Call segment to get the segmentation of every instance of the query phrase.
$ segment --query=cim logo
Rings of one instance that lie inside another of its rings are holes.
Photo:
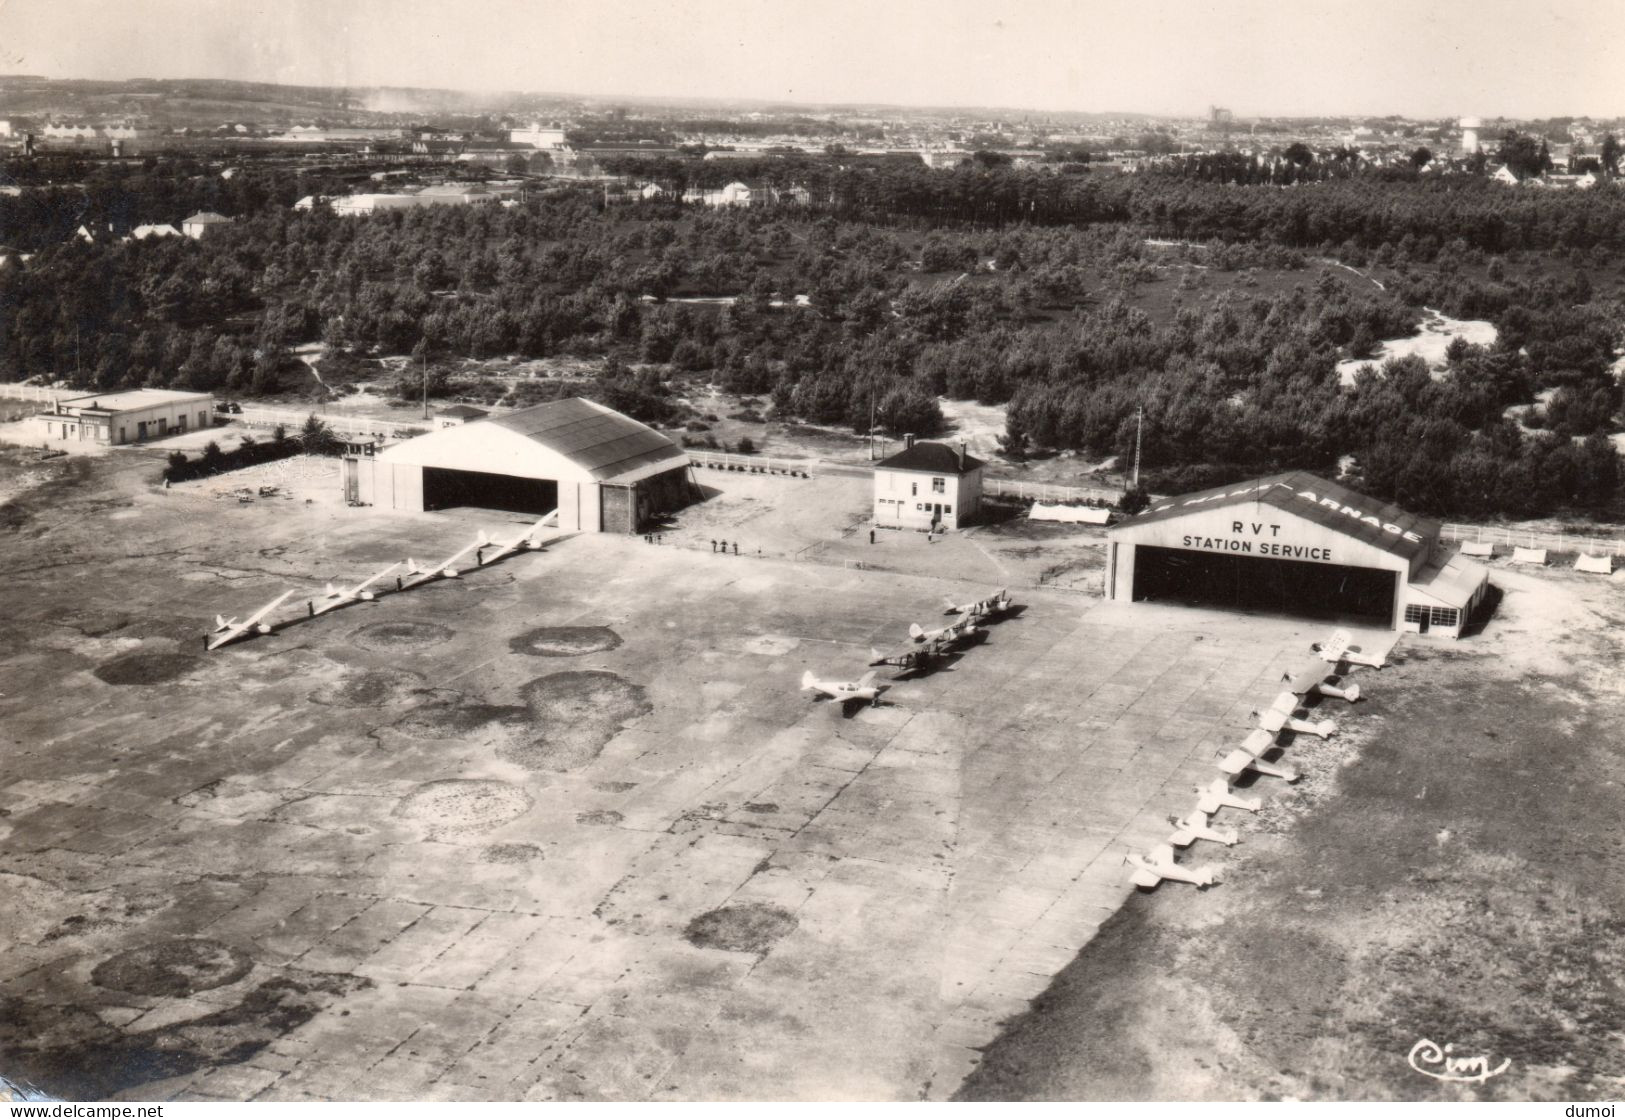
[[[1425,1037],[1414,1045],[1408,1055],[1409,1065],[1417,1072],[1440,1081],[1482,1083],[1505,1072],[1511,1066],[1511,1058],[1505,1059],[1497,1066],[1491,1067],[1489,1057],[1484,1055],[1460,1056],[1453,1053],[1453,1044],[1446,1044],[1442,1047]]]

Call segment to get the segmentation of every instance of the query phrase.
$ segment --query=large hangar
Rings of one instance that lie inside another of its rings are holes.
[[[1487,589],[1487,570],[1472,561],[1440,550],[1440,524],[1309,474],[1294,472],[1160,501],[1109,531],[1106,597],[1126,601],[1167,601],[1225,608],[1355,620],[1371,625],[1457,637]]]
[[[597,403],[580,398],[569,398],[446,428],[394,445],[373,456],[347,458],[343,466],[346,496],[358,501],[399,510],[422,511],[468,506],[542,515],[557,508],[560,529],[634,533],[656,513],[673,511],[689,503],[694,493],[687,454],[671,440],[645,425]]]

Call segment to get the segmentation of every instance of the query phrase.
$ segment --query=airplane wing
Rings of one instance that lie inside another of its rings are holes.
[[[1219,768],[1230,777],[1235,777],[1241,774],[1254,763],[1256,757],[1243,749],[1236,749],[1227,754],[1218,764]],[[1203,802],[1199,805],[1205,809],[1207,803]]]
[[[349,590],[346,594],[351,595],[357,594],[393,571],[401,565],[399,561],[391,564]]]
[[[454,553],[434,569],[434,571],[442,571],[451,567],[460,559],[478,547],[481,542],[477,539]]]
[[[1256,758],[1266,753],[1276,745],[1274,733],[1262,728],[1253,731],[1245,739],[1239,749]]]
[[[1271,709],[1284,715],[1290,716],[1296,710],[1299,702],[1297,696],[1290,692],[1281,692],[1270,705]]]
[[[859,689],[871,687],[877,675],[875,671],[871,670],[865,674],[859,681],[857,685]]]
[[[241,624],[241,628],[245,629],[257,623],[279,606],[295,592],[291,588],[250,616]]]
[[[1331,661],[1339,660],[1346,651],[1352,637],[1347,630],[1337,629],[1327,641],[1321,644],[1320,655],[1324,660]]]
[[[1157,886],[1161,881],[1161,876],[1144,868],[1138,868],[1130,875],[1130,882],[1137,886],[1149,889]]]
[[[1174,850],[1172,844],[1162,843],[1152,848],[1149,854],[1149,858],[1152,863],[1170,863],[1174,861]]]

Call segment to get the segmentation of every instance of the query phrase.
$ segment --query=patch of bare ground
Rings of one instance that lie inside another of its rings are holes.
[[[763,903],[748,903],[719,908],[700,915],[689,923],[684,933],[686,939],[698,947],[760,954],[768,952],[780,939],[795,929],[798,923],[795,915],[780,907]]]
[[[1411,639],[1382,673],[1360,670],[1361,703],[1324,702],[1314,716],[1335,718],[1343,730],[1326,743],[1300,736],[1283,753],[1306,776],[1293,788],[1257,779],[1267,807],[1254,819],[1227,810],[1216,824],[1241,828],[1243,845],[1218,857],[1227,872],[1221,888],[1199,893],[1173,883],[1130,899],[1020,1019],[1011,1022],[957,1093],[964,1100],[1059,1099],[1591,1100],[1616,1098],[1625,1067],[1625,851],[1625,761],[1616,747],[1625,705],[1616,677],[1625,640],[1607,622],[1609,588],[1573,589],[1514,574],[1501,612],[1481,635],[1458,644]],[[1436,1080],[1443,1063],[1415,1049],[1425,1041],[1504,1071],[1481,1082]]]

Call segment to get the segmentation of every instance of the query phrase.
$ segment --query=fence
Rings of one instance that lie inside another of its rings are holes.
[[[90,391],[84,390],[60,389],[17,383],[0,383],[0,398],[35,401],[53,404],[56,400],[89,395]]]
[[[1547,549],[1552,551],[1625,556],[1625,540],[1593,536],[1518,530],[1502,527],[1447,524],[1442,526],[1441,539],[1462,542],[1486,542],[1512,548]]]
[[[316,413],[317,418],[336,435],[368,436],[378,432],[389,438],[402,438],[432,430],[433,421],[404,422],[338,414]],[[275,409],[256,406],[243,406],[241,413],[222,418],[232,419],[250,427],[273,428],[279,425],[285,426],[290,434],[297,434],[312,413],[305,411]]]

